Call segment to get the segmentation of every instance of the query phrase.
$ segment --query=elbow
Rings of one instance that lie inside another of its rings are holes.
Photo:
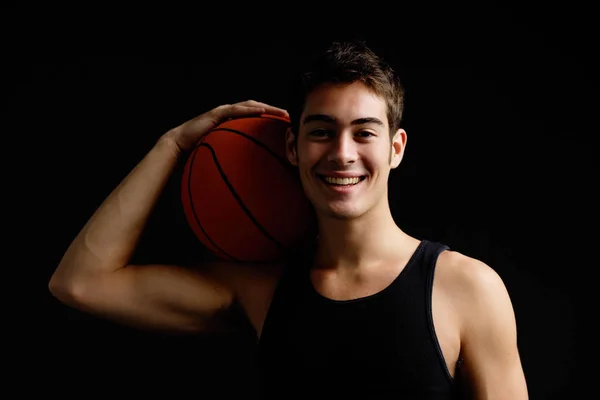
[[[57,277],[57,273],[55,272],[52,276],[48,284],[48,288],[53,297],[59,298],[63,296],[65,292],[66,286],[64,281]]]
[[[83,291],[81,283],[71,278],[63,276],[58,270],[52,276],[48,284],[48,288],[52,296],[54,297],[63,303],[70,306],[76,306],[80,301],[83,295]]]

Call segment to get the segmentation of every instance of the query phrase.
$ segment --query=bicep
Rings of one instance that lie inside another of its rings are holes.
[[[187,332],[196,332],[210,330],[221,316],[225,315],[233,303],[233,292],[212,274],[209,268],[196,269],[164,265],[132,265],[120,269],[110,274],[103,274],[80,284],[73,292],[73,305],[84,311],[114,320],[124,324],[140,328]]]
[[[464,318],[462,331],[461,352],[464,360],[463,373],[470,391],[476,399],[505,399],[520,400],[528,398],[527,389],[518,349],[517,340],[516,320],[511,300],[502,280],[496,272],[484,264],[473,265],[469,275],[466,293],[470,301],[466,302],[463,314]]]

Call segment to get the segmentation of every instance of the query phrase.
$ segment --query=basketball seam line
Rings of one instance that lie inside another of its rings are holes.
[[[295,170],[295,168],[288,162],[287,162],[274,152],[267,146],[263,143],[252,137],[248,135],[243,132],[233,129],[229,128],[216,128],[206,133],[202,139],[197,146],[203,143],[205,138],[210,134],[214,132],[223,131],[231,132],[232,133],[237,134],[251,141],[255,144],[262,148],[270,154],[280,162],[284,167],[288,169]]]
[[[195,156],[200,146],[197,146],[191,156],[191,161],[189,166],[188,183],[188,195],[193,216],[204,235],[211,243],[215,248],[227,257],[238,262],[239,260],[228,253],[217,245],[211,238],[207,233],[201,223],[195,209],[191,191],[192,184],[191,183],[192,179],[193,165],[195,161]]]
[[[241,208],[260,231],[269,239],[280,248],[285,247],[279,242],[267,231],[265,227],[261,225],[243,202],[239,195],[235,190],[233,186],[222,169],[216,155],[216,153],[210,144],[202,143],[197,146],[200,147],[204,147],[208,148],[212,155],[216,166],[224,182],[229,189],[232,195],[238,203]],[[190,180],[191,178],[191,172],[190,174]]]

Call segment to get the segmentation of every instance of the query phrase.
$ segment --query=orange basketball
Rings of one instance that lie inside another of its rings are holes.
[[[290,164],[285,155],[285,133],[290,123],[287,119],[269,115],[228,120],[207,133],[199,142],[188,158],[184,167],[181,188],[182,203],[187,221],[196,236],[203,245],[220,259],[247,262],[274,261],[284,258],[304,245],[307,239],[315,235],[315,221],[313,208],[303,191],[296,169]]]

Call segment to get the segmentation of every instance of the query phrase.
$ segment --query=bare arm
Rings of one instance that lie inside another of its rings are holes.
[[[457,275],[459,284],[456,291],[458,299],[457,303],[463,317],[461,333],[461,353],[464,359],[462,376],[465,380],[467,391],[474,400],[528,400],[528,390],[518,350],[516,322],[512,304],[506,288],[500,277],[492,268],[477,260],[462,256],[456,256]]]
[[[201,136],[224,119],[266,113],[285,114],[284,110],[251,101],[231,106],[221,106],[185,123],[164,135],[140,162],[108,196],[82,229],[70,245],[50,280],[49,287],[53,295],[69,306],[135,326],[185,331],[197,331],[207,329],[215,318],[231,306],[235,297],[233,286],[227,282],[223,273],[225,264],[207,265],[198,270],[162,265],[132,266],[128,264],[154,206],[171,175],[182,153],[192,148]]]

